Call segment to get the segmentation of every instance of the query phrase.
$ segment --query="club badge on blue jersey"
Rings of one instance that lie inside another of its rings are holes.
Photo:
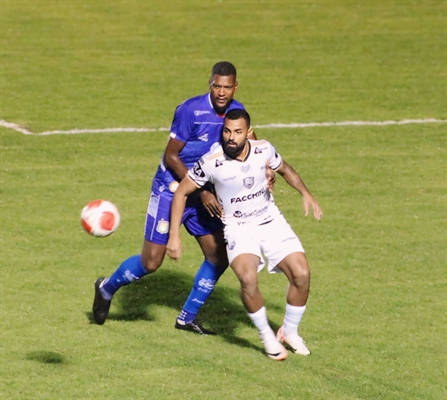
[[[175,181],[174,181],[172,182],[171,182],[169,186],[169,190],[173,193],[176,191],[179,185],[179,182]]]
[[[160,233],[161,234],[167,234],[169,231],[169,222],[163,219],[161,219],[160,221],[159,219],[156,229],[156,231]]]

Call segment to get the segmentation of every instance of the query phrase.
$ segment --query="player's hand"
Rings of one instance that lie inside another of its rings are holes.
[[[213,217],[215,216],[220,218],[223,214],[223,211],[220,204],[217,200],[216,196],[211,192],[206,190],[202,190],[200,193],[200,197],[203,204],[206,209],[211,216]]]
[[[267,180],[267,187],[270,192],[273,193],[274,185],[276,181],[276,173],[269,167],[269,163],[267,160],[265,168],[265,172]]]
[[[306,217],[309,213],[309,209],[312,208],[313,210],[314,217],[318,220],[319,220],[323,217],[323,213],[317,201],[309,194],[309,195],[304,196],[303,201],[304,211]]]
[[[176,261],[180,258],[182,250],[182,245],[180,237],[177,237],[170,235],[166,248],[166,254],[172,259],[176,260]]]
[[[273,193],[274,185],[276,181],[276,174],[272,169],[268,168],[266,170],[267,181],[268,189],[271,193]]]

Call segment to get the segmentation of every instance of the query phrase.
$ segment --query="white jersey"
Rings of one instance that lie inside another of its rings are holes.
[[[258,225],[272,221],[280,212],[274,202],[273,195],[267,190],[266,165],[275,171],[282,165],[282,158],[275,150],[272,144],[264,140],[249,140],[249,151],[244,161],[233,159],[225,154],[221,145],[217,146],[201,158],[188,172],[188,176],[198,187],[202,187],[208,181],[214,184],[217,198],[224,211],[222,222],[227,226],[242,225],[250,223]]]

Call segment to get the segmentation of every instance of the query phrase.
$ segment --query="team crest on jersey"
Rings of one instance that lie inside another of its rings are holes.
[[[254,183],[254,177],[247,177],[249,178],[244,178],[243,181],[244,186],[249,189],[252,187],[253,187]]]
[[[196,163],[193,167],[193,172],[197,177],[201,178],[205,177],[205,175],[199,163]]]
[[[169,186],[169,190],[173,193],[176,191],[179,185],[179,182],[175,181],[174,181],[172,182],[171,182]]]
[[[241,172],[246,173],[250,171],[251,169],[251,165],[245,165],[247,166],[242,166],[241,168]]]
[[[205,141],[203,142],[208,142],[208,133],[206,133],[198,137],[198,140]]]
[[[158,223],[156,229],[156,231],[160,233],[161,234],[167,234],[169,230],[169,222],[163,219],[161,219]]]
[[[216,160],[215,166],[216,168],[224,164],[223,163],[223,162],[218,160]]]
[[[228,244],[228,248],[229,250],[233,250],[235,247],[236,243],[237,242],[233,241],[232,242]]]
[[[261,154],[262,153],[262,149],[261,151],[257,146],[254,151],[254,154]]]

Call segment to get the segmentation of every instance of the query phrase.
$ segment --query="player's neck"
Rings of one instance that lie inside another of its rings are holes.
[[[247,157],[250,150],[250,144],[248,140],[246,140],[245,145],[243,149],[239,155],[234,158],[242,162],[245,161]]]

